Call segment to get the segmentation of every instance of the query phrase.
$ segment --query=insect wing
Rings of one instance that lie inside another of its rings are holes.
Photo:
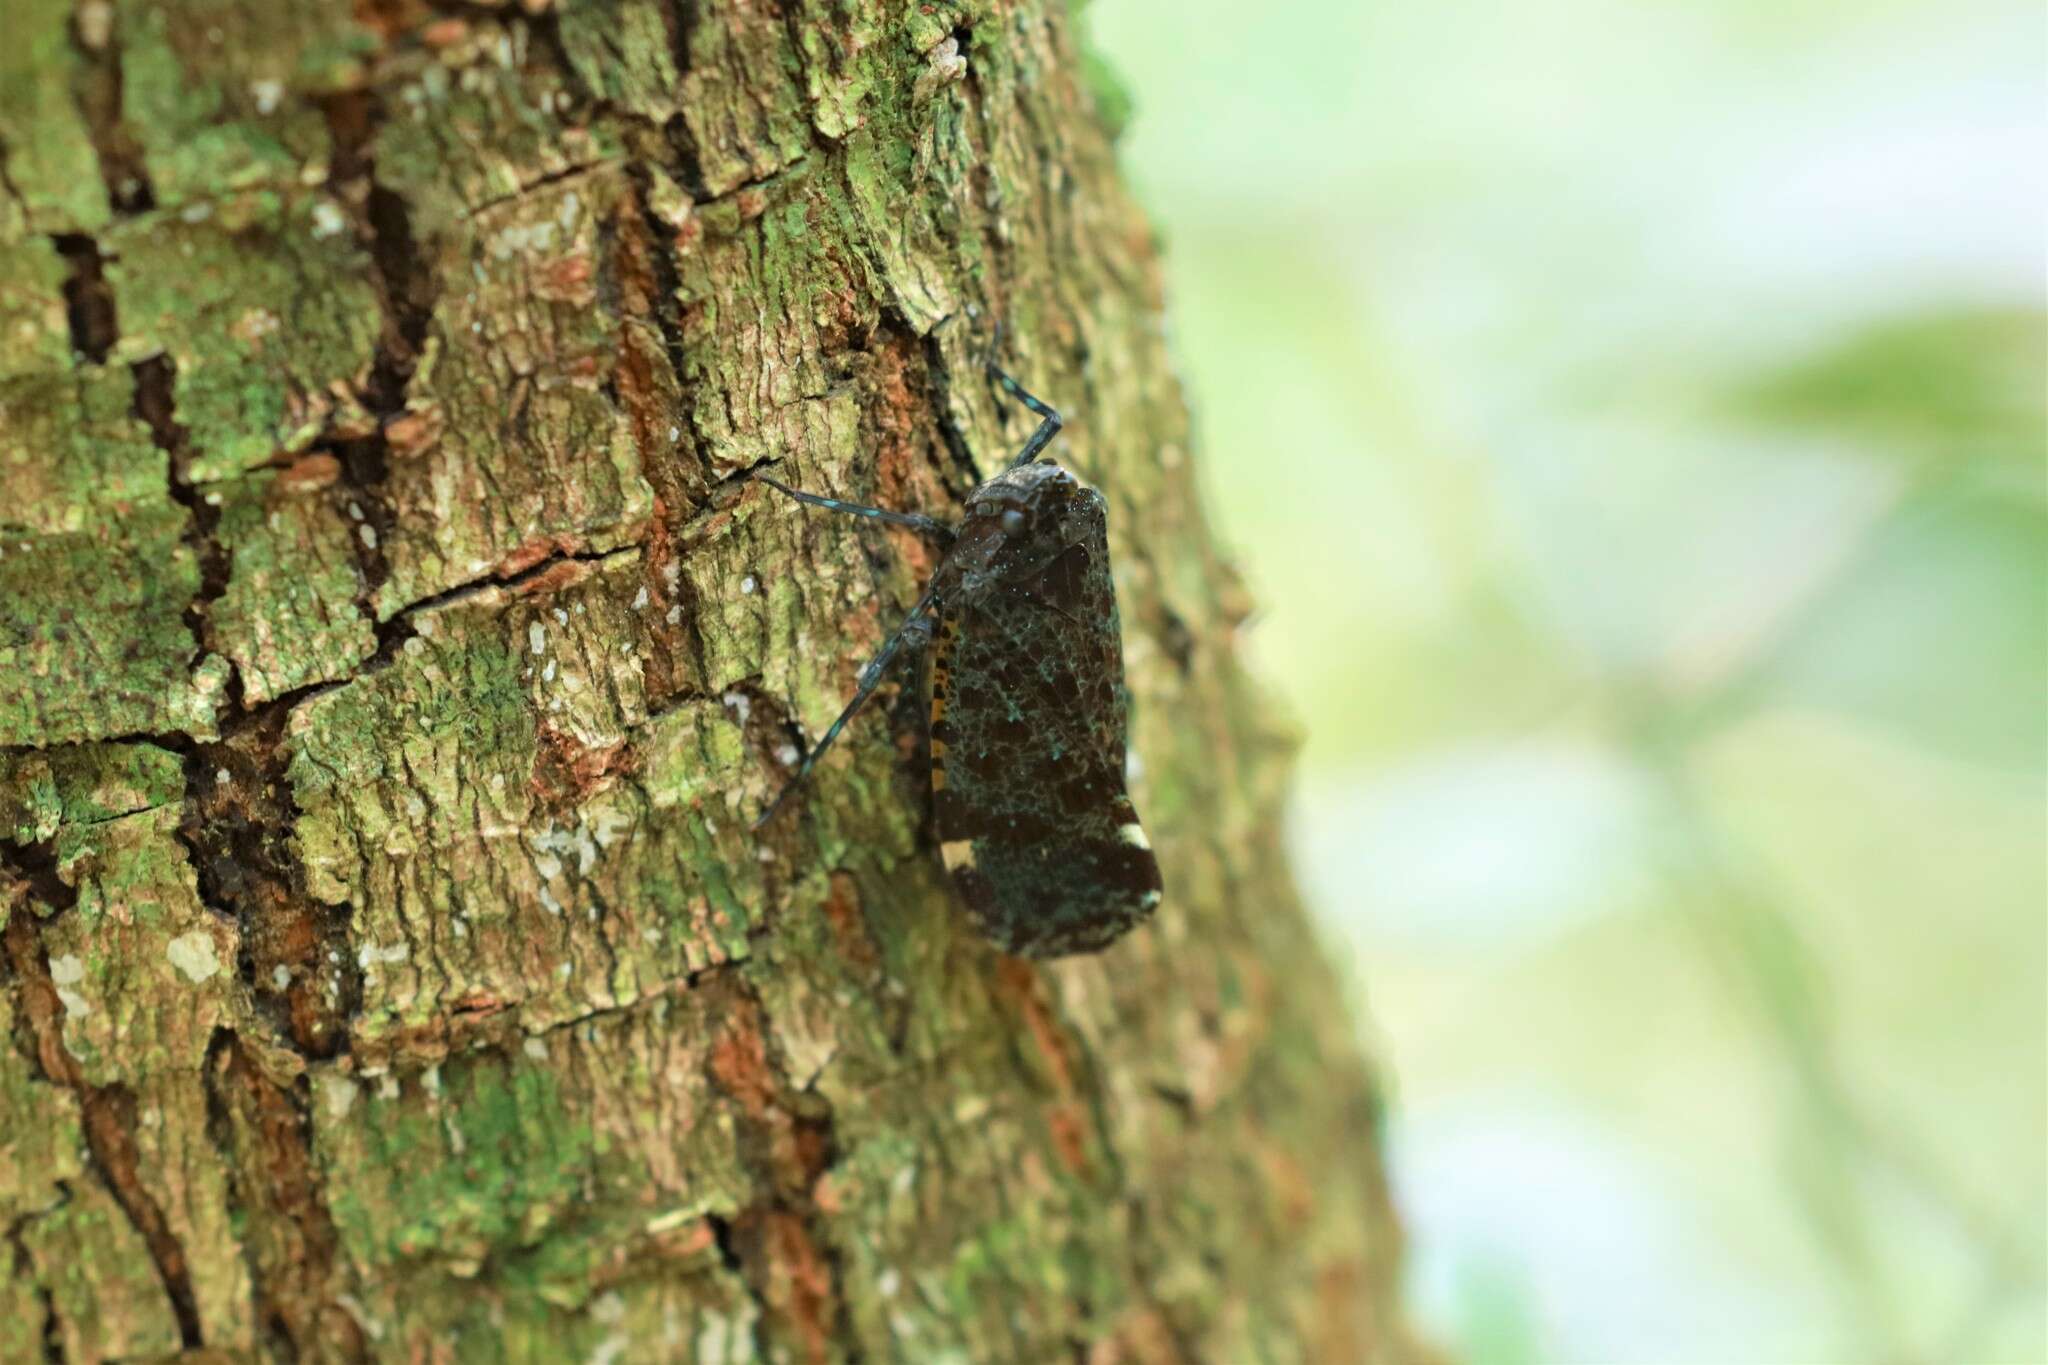
[[[945,864],[983,932],[1006,952],[1043,958],[1100,949],[1148,917],[1161,897],[1160,873],[1125,788],[1126,727],[1120,633],[1106,540],[1098,516],[1089,535],[1064,547],[1030,575],[1013,579],[942,621],[933,672],[933,777],[936,827]]]

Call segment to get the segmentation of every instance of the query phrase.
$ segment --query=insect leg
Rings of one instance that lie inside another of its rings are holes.
[[[791,792],[804,782],[817,762],[880,684],[894,660],[904,648],[921,649],[931,638],[934,594],[928,591],[912,609],[902,624],[861,671],[854,695],[817,743],[802,759],[796,771],[755,822],[753,828],[759,830],[771,819]]]
[[[954,535],[952,528],[934,518],[916,513],[906,513],[851,503],[795,489],[757,472],[753,478],[804,504],[893,524],[906,526],[949,543]]]
[[[1011,461],[1009,468],[1016,468],[1035,459],[1062,427],[1062,418],[1056,410],[1024,389],[1015,379],[997,365],[992,354],[987,363],[988,371],[1004,390],[1042,420],[1019,453]]]

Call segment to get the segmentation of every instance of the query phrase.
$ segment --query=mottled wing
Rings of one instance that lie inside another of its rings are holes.
[[[970,609],[943,617],[933,667],[932,761],[936,827],[945,864],[982,931],[1006,952],[1043,958],[1100,949],[1145,919],[1161,899],[1161,875],[1125,788],[1126,722],[1119,623],[1104,534],[1098,531],[1054,556],[1039,573],[1004,584]]]

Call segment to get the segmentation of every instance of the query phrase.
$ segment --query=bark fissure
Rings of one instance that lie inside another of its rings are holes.
[[[309,1356],[354,1361],[367,1359],[367,1343],[357,1319],[344,1308],[336,1284],[341,1248],[311,1144],[311,1123],[302,1089],[280,1085],[263,1071],[235,1032],[220,1028],[208,1048],[205,1076],[210,1119],[217,1145],[231,1156],[231,1195],[253,1234],[244,1247],[258,1324],[281,1359],[295,1360]]]
[[[382,491],[389,473],[393,438],[414,439],[407,395],[431,325],[439,284],[416,240],[410,210],[402,196],[378,180],[373,145],[386,114],[380,101],[372,92],[352,92],[323,101],[331,150],[328,186],[352,212],[371,259],[370,276],[382,324],[362,398],[373,426],[366,435],[333,442],[351,512],[372,534],[352,536],[350,544],[357,556],[361,581],[356,607],[372,623],[379,619],[374,603],[390,572],[383,547],[393,536],[396,515]]]
[[[239,974],[255,1005],[269,1016],[278,1039],[307,1059],[327,1059],[347,1048],[347,1024],[361,1000],[361,979],[349,946],[349,905],[329,905],[306,894],[305,873],[290,834],[300,815],[287,771],[290,755],[284,731],[296,699],[286,697],[229,717],[219,741],[196,745],[185,758],[186,802],[177,835],[193,868],[202,904],[237,925],[240,945]]]
[[[132,364],[134,414],[146,424],[153,442],[165,457],[168,497],[187,511],[188,523],[183,539],[199,563],[198,589],[183,614],[195,646],[187,667],[196,667],[211,650],[209,610],[227,591],[232,569],[232,554],[216,534],[220,519],[219,503],[189,477],[189,435],[176,417],[174,364],[168,355],[160,354]],[[238,703],[240,682],[230,661],[229,690]],[[113,326],[113,309],[109,304],[109,327]]]
[[[55,841],[54,836],[40,841],[20,841],[0,837],[0,875],[8,876],[44,907],[46,913],[54,915],[70,910],[76,903],[78,890],[63,878],[57,863]],[[8,888],[11,897],[20,895],[16,888]]]
[[[162,1208],[139,1176],[135,1132],[136,1118],[133,1093],[123,1084],[92,1085],[64,1042],[61,1025],[65,1008],[52,981],[46,950],[27,907],[18,907],[4,930],[5,948],[15,981],[18,1040],[26,1056],[45,1080],[70,1090],[78,1101],[87,1149],[94,1170],[145,1245],[166,1294],[183,1345],[189,1350],[205,1345],[190,1273],[183,1249]]]
[[[833,1358],[858,1359],[848,1348],[841,1267],[816,1198],[817,1185],[838,1158],[831,1105],[820,1095],[794,1088],[766,1028],[768,1020],[759,996],[742,974],[720,983],[727,994],[719,1031],[708,1058],[708,1081],[738,1107],[742,1156],[767,1188],[767,1197],[734,1213],[720,1236],[721,1253],[735,1261],[768,1325],[781,1329],[813,1365]],[[768,1355],[773,1335],[756,1341]]]
[[[68,268],[63,290],[74,352],[91,364],[103,364],[118,337],[112,292],[104,275],[104,260],[97,242],[87,234],[60,234],[51,239]]]
[[[111,4],[81,4],[73,15],[70,31],[71,43],[81,59],[74,76],[72,98],[86,127],[109,202],[118,217],[136,216],[156,207],[156,198],[139,144],[125,117],[123,55],[117,8]]]
[[[27,1280],[32,1286],[39,1310],[38,1342],[42,1358],[49,1365],[63,1365],[65,1358],[62,1342],[62,1327],[53,1290],[33,1275],[34,1261],[25,1236],[27,1229],[34,1223],[68,1202],[70,1195],[69,1188],[59,1185],[58,1198],[49,1207],[24,1214],[13,1221],[4,1234],[15,1258],[17,1278]]]

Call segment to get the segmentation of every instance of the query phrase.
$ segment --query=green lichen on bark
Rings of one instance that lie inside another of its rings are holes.
[[[1292,896],[1274,825],[1287,748],[1232,659],[1241,595],[1202,528],[1147,226],[1126,198],[1063,7],[1036,3],[689,5],[623,0],[493,7],[23,4],[0,107],[0,733],[1,1056],[0,1355],[56,1344],[74,1361],[211,1349],[230,1359],[1101,1359],[1419,1359],[1394,1303],[1399,1243],[1379,1174],[1374,1104],[1334,985]],[[1170,885],[1159,920],[1104,957],[1037,966],[998,957],[969,933],[924,851],[913,686],[879,700],[771,831],[748,826],[934,564],[914,537],[805,514],[744,477],[769,459],[802,485],[945,516],[1027,429],[979,378],[997,317],[1009,323],[1009,363],[1070,417],[1058,455],[1109,497],[1133,705],[1134,788]]]

